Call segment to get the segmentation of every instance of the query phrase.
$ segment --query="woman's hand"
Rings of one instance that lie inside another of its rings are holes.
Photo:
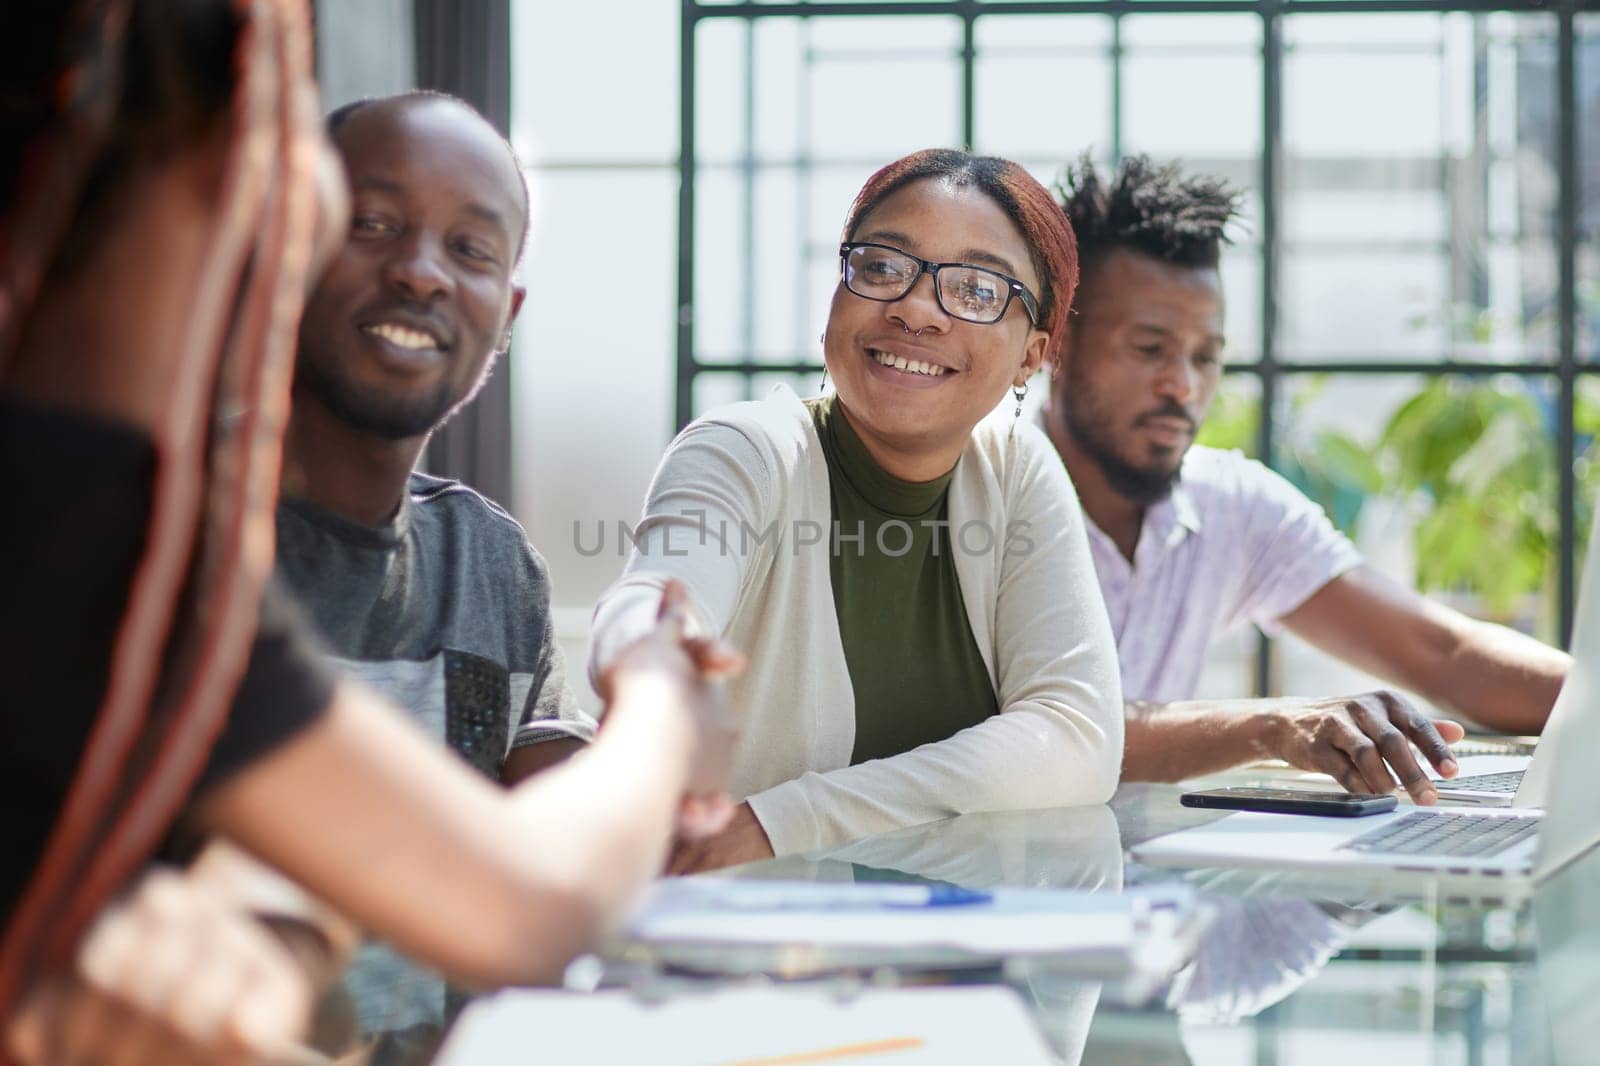
[[[681,840],[709,838],[727,826],[735,808],[726,792],[728,774],[739,729],[737,718],[729,706],[721,680],[738,672],[744,665],[743,657],[713,637],[687,635],[687,593],[681,582],[669,581],[664,588],[655,629],[626,648],[600,680],[600,694],[606,702],[605,717],[624,716],[641,703],[679,707],[689,720],[694,738],[688,785],[678,813],[677,834]]]
[[[267,931],[204,884],[176,872],[159,870],[147,874],[129,896],[106,908],[79,946],[74,973],[37,986],[6,1025],[7,1048],[22,1063],[110,1063],[127,1064],[238,1063],[298,1061],[305,1055],[295,1047],[307,1025],[315,990],[286,950]]]
[[[731,818],[721,831],[704,839],[684,841],[677,846],[669,858],[666,873],[670,875],[686,875],[771,858],[774,854],[769,838],[747,802],[738,804],[733,810]]]

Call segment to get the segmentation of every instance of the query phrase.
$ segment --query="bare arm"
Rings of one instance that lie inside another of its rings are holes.
[[[501,781],[507,785],[514,785],[543,771],[563,763],[587,747],[586,742],[575,738],[558,738],[515,748],[508,755],[501,771]]]
[[[1434,602],[1366,567],[1360,567],[1327,584],[1282,621],[1290,630],[1317,647],[1361,669],[1424,696],[1428,700],[1485,727],[1512,733],[1536,733],[1543,727],[1571,662],[1567,655],[1506,627],[1475,620]]]
[[[1217,771],[1262,758],[1282,758],[1299,767],[1329,773],[1351,790],[1386,792],[1401,783],[1418,802],[1432,802],[1435,793],[1411,747],[1413,743],[1446,778],[1456,773],[1446,745],[1464,734],[1455,722],[1427,719],[1393,691],[1321,699],[1190,701],[1165,705],[1130,703],[1127,708],[1127,747],[1123,774],[1129,780],[1175,780]],[[1291,630],[1323,650],[1490,728],[1531,733],[1542,727],[1571,660],[1566,655],[1504,627],[1474,620],[1435,603],[1363,566],[1330,582],[1283,620]]]
[[[1125,741],[1123,779],[1131,781],[1172,781],[1226,770],[1242,764],[1274,758],[1268,740],[1271,700],[1190,701],[1166,704],[1130,700],[1126,702]]]
[[[192,1063],[299,1062],[326,1061],[297,1048],[317,988],[268,932],[238,909],[237,903],[204,878],[158,869],[147,872],[129,893],[105,908],[78,947],[72,972],[54,975],[32,988],[23,1004],[4,1023],[5,1042],[13,1057],[26,1064],[117,1063],[129,1066],[187,1066]]]
[[[202,819],[365,926],[457,980],[478,985],[548,981],[610,920],[618,916],[664,860],[677,798],[687,782],[691,736],[662,693],[636,708],[638,717],[617,717],[611,734],[583,758],[554,769],[506,793],[475,777],[371,696],[354,686],[342,686],[327,714],[301,736],[218,788],[202,805]]]
[[[1329,774],[1352,792],[1387,793],[1403,785],[1417,803],[1432,804],[1437,794],[1411,747],[1414,743],[1446,778],[1458,772],[1447,745],[1464,735],[1458,724],[1443,720],[1429,721],[1400,696],[1386,691],[1323,699],[1262,699],[1189,701],[1167,704],[1129,702],[1127,706],[1124,780],[1177,781],[1268,758],[1280,758],[1300,768]]]
[[[478,777],[358,685],[341,686],[328,713],[296,739],[216,788],[199,806],[200,821],[287,874],[352,919],[459,981],[477,985],[547,981],[606,924],[616,920],[663,861],[683,792],[712,792],[733,735],[705,709],[718,706],[682,645],[680,617],[631,649],[610,681],[608,723],[586,753],[508,791]]]
[[[211,840],[186,871],[186,877],[209,890],[240,913],[251,917],[273,935],[294,959],[314,990],[321,991],[338,977],[359,941],[359,931],[347,920],[276,871],[225,840]]]

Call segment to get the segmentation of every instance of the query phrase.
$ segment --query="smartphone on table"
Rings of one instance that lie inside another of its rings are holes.
[[[1278,813],[1342,817],[1358,817],[1395,810],[1398,801],[1394,795],[1315,791],[1281,788],[1239,787],[1184,793],[1179,800],[1186,807],[1258,811]]]

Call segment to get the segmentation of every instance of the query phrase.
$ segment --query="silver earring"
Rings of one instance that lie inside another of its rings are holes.
[[[1014,413],[1014,420],[1020,417],[1022,409],[1022,404],[1027,395],[1029,386],[1027,382],[1019,388],[1014,385],[1012,390],[1017,404]]]
[[[819,386],[819,395],[825,394],[827,381],[827,373],[826,364],[823,365],[821,380]],[[825,347],[826,339],[826,333],[825,328],[819,336],[819,343]]]

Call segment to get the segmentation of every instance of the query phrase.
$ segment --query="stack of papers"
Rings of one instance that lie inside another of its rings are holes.
[[[796,1066],[814,1064],[906,1066],[989,1062],[1020,1066],[1043,1066],[1054,1061],[1017,995],[996,986],[907,990],[866,990],[845,999],[818,989],[729,989],[681,996],[660,1004],[647,1004],[622,991],[588,994],[545,991],[508,991],[476,1002],[463,1013],[435,1062],[437,1066],[510,1066],[648,1062],[657,1066]]]
[[[661,881],[625,931],[624,942],[648,946],[658,959],[703,968],[726,960],[725,972],[764,967],[744,965],[736,948],[802,946],[815,958],[837,952],[840,965],[907,964],[920,960],[931,966],[962,961],[991,964],[1010,959],[1046,959],[1095,977],[1171,973],[1190,956],[1202,924],[1193,889],[1181,884],[1159,885],[1116,893],[1000,887],[982,892],[927,884],[782,882],[717,878],[692,878]]]

